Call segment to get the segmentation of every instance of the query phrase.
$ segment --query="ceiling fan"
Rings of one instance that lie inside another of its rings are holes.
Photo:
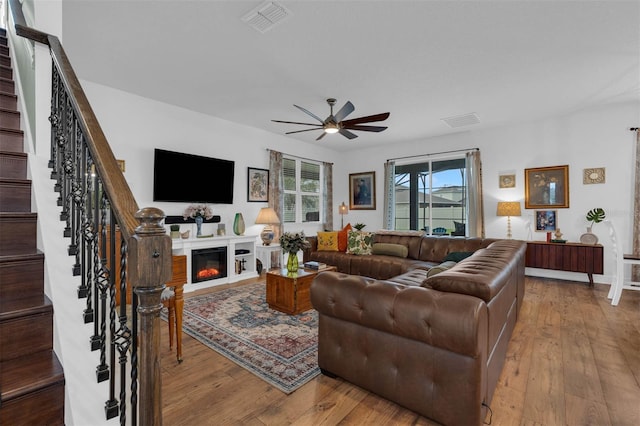
[[[349,100],[334,116],[333,109],[336,101],[333,97],[326,100],[330,107],[330,115],[324,120],[306,109],[294,104],[295,107],[317,120],[321,124],[274,120],[272,122],[313,126],[314,128],[287,132],[284,134],[291,134],[317,130],[323,130],[323,133],[315,140],[320,140],[327,134],[339,133],[349,139],[353,139],[357,137],[351,130],[357,131],[380,132],[388,128],[381,126],[361,125],[364,123],[383,121],[389,117],[389,112],[362,117],[347,120],[343,120],[356,109]]]

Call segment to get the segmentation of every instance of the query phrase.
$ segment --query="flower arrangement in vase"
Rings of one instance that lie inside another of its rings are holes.
[[[183,219],[186,220],[189,218],[193,218],[197,226],[197,236],[201,236],[201,228],[202,224],[205,219],[210,219],[214,216],[211,208],[205,204],[192,204],[186,208],[183,214]]]
[[[298,259],[297,255],[298,251],[308,248],[310,245],[305,236],[304,232],[292,233],[286,232],[281,236],[279,241],[283,252],[288,253],[287,270],[293,273],[297,272],[298,268]]]

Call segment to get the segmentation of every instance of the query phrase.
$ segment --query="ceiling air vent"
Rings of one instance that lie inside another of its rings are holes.
[[[480,122],[479,118],[475,112],[466,114],[444,118],[440,119],[445,122],[449,127],[454,128],[462,127],[475,124],[479,124]]]
[[[242,17],[242,21],[261,33],[265,33],[277,25],[283,22],[293,14],[290,11],[280,4],[272,1],[266,1]]]

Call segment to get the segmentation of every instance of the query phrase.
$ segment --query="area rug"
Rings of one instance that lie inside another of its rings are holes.
[[[287,394],[291,393],[320,373],[317,363],[317,340],[318,318],[317,313],[314,309],[298,315],[288,315],[269,308],[266,302],[264,283],[256,283],[195,297],[184,299],[183,331]]]

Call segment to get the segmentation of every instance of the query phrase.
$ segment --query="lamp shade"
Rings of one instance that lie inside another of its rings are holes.
[[[280,222],[278,216],[273,208],[269,207],[265,207],[260,210],[256,219],[255,224],[279,224]]]
[[[496,216],[521,216],[521,207],[520,202],[498,202],[497,207],[497,211]]]
[[[343,201],[340,206],[339,204],[339,214],[342,215],[347,214],[348,210],[348,208],[347,206]]]

